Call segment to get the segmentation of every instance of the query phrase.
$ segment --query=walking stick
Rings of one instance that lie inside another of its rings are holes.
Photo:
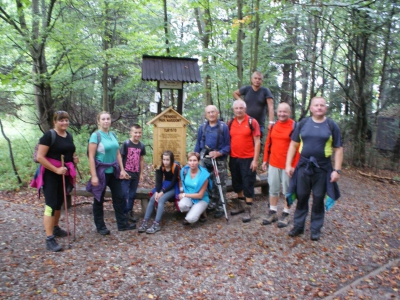
[[[74,209],[74,213],[73,230],[73,241],[75,241],[76,237],[76,178],[74,178],[74,198],[73,203]]]
[[[220,197],[224,211],[227,223],[229,221],[227,212],[226,207],[225,200],[224,198],[220,180],[219,173],[217,166],[217,164],[215,158],[211,157],[211,161],[213,166],[214,173],[216,181],[220,195]]]
[[[70,233],[69,226],[68,213],[67,202],[66,191],[66,187],[65,176],[64,174],[62,175],[63,187],[64,204],[66,216],[67,231],[68,243],[68,247],[71,248],[70,239]],[[63,168],[64,166],[64,155],[61,155],[61,162]]]

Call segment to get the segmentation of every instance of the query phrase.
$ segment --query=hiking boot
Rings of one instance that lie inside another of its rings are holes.
[[[127,223],[125,226],[126,227],[119,228],[118,231],[125,231],[132,230],[136,229],[136,223],[132,223],[132,224]]]
[[[146,231],[148,228],[148,224],[146,220],[143,220],[141,224],[138,229],[138,232],[141,233],[146,232]]]
[[[243,223],[247,223],[251,221],[251,208],[253,203],[251,202],[246,202],[245,200],[241,200],[239,201],[245,203],[241,205],[246,205],[245,210],[245,215],[246,216],[242,217],[242,221]]]
[[[231,212],[231,214],[232,216],[240,214],[245,212],[245,203],[244,199],[236,198],[237,199],[233,199],[233,204],[234,202],[235,207]]]
[[[110,230],[105,227],[102,228],[97,230],[98,233],[102,235],[108,235],[110,234]]]
[[[224,211],[222,210],[217,210],[214,215],[214,218],[220,218],[224,216]]]
[[[215,203],[209,203],[206,210],[208,212],[210,212],[216,209],[216,207]]]
[[[268,225],[273,223],[274,222],[278,221],[277,212],[273,210],[270,210],[268,215],[266,219],[264,219],[262,224],[264,225]]]
[[[64,237],[68,236],[68,232],[62,229],[58,226],[54,226],[53,233],[54,236],[57,237]]]
[[[291,231],[289,232],[289,236],[291,237],[295,237],[303,234],[304,233],[304,229],[301,229],[297,227],[293,227]]]
[[[58,252],[63,250],[61,246],[59,245],[55,239],[54,235],[51,236],[46,238],[46,246],[47,250],[49,250],[53,252]]]
[[[134,215],[133,211],[131,211],[127,213],[126,216],[129,221],[136,223],[138,220]]]
[[[155,222],[153,222],[152,226],[148,229],[146,231],[147,234],[151,234],[156,233],[156,232],[161,230],[161,227],[159,223]]]
[[[310,240],[311,239],[313,241],[318,241],[320,238],[320,232],[311,232]]]
[[[289,213],[286,213],[284,211],[279,219],[278,224],[278,228],[280,228],[287,227],[289,223],[290,219],[289,218]]]

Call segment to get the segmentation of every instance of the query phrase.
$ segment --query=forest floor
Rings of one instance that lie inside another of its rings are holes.
[[[162,230],[152,235],[135,231],[117,232],[111,201],[106,202],[105,220],[112,234],[108,236],[101,236],[96,232],[92,218],[90,199],[78,196],[76,210],[76,237],[68,248],[68,238],[58,239],[65,251],[57,253],[46,251],[42,221],[43,211],[43,198],[38,199],[35,190],[22,189],[17,193],[0,192],[0,299],[322,299],[400,299],[400,184],[374,180],[370,177],[362,176],[354,169],[346,169],[339,183],[342,194],[340,201],[327,213],[320,242],[310,241],[309,222],[304,236],[293,238],[287,237],[291,226],[279,229],[276,224],[265,226],[261,224],[267,209],[267,198],[260,195],[255,198],[252,222],[243,224],[240,215],[229,218],[229,222],[209,216],[207,222],[188,226],[182,226],[183,215],[174,211],[173,205],[168,205],[162,223]],[[73,222],[73,207],[69,212],[71,230]],[[64,214],[59,225],[66,228]],[[398,178],[399,174],[379,174]],[[140,214],[140,204],[135,204],[136,211]]]

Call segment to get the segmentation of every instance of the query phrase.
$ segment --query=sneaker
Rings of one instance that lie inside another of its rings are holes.
[[[133,211],[131,211],[127,213],[126,216],[129,221],[136,223],[138,220],[134,215]]]
[[[146,220],[143,220],[141,224],[138,229],[138,232],[141,233],[145,232],[148,228],[148,224]]]
[[[278,228],[280,228],[287,227],[289,223],[290,219],[289,221],[289,213],[287,213],[283,212],[280,219],[279,218],[278,224]]]
[[[136,229],[136,223],[131,223],[133,224],[126,224],[126,226],[118,229],[118,231],[125,231],[132,230]]]
[[[46,246],[47,250],[49,250],[53,252],[58,252],[63,250],[61,246],[59,245],[55,239],[54,235],[50,236],[51,237],[46,238]]]
[[[313,232],[315,231],[311,232],[310,240],[311,239],[313,241],[318,241],[320,238],[320,232]]]
[[[151,234],[156,233],[156,232],[161,230],[161,227],[159,223],[155,222],[153,222],[152,226],[148,229],[146,231],[147,234]]]
[[[108,235],[110,234],[110,230],[105,227],[102,228],[97,230],[98,233],[102,235]]]
[[[268,215],[266,219],[264,219],[262,224],[264,225],[268,225],[273,223],[274,222],[278,221],[277,212],[273,210],[270,210]]]
[[[54,226],[53,233],[54,236],[57,237],[64,237],[68,236],[68,232],[62,229],[58,226]]]

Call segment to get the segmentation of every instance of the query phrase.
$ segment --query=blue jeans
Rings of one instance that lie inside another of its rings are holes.
[[[121,185],[124,197],[126,203],[124,211],[125,214],[133,210],[134,202],[136,197],[136,193],[139,182],[139,177],[135,178],[137,179],[125,179],[121,181]]]
[[[155,221],[159,223],[161,220],[164,210],[164,206],[167,201],[174,198],[175,196],[175,189],[173,189],[165,193],[159,198],[158,203],[157,211]],[[155,193],[154,193],[151,198],[148,204],[144,219],[148,221],[153,211],[155,203]]]

